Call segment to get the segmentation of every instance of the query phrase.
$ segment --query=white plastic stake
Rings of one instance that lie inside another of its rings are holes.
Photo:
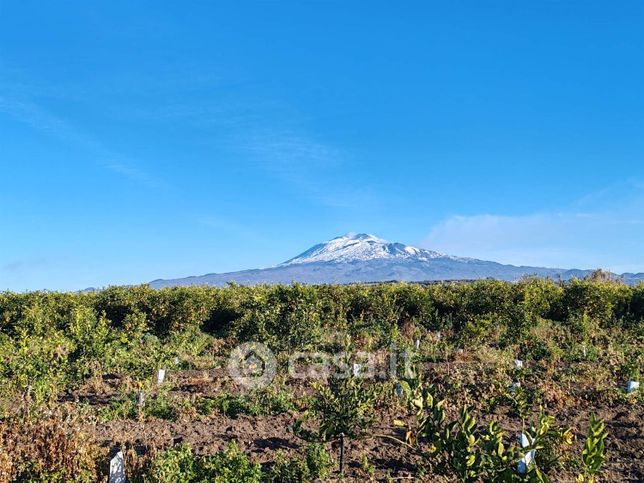
[[[159,384],[159,385],[163,383],[165,377],[166,371],[165,369],[158,369],[157,378],[157,384]]]
[[[145,396],[143,391],[139,391],[137,394],[136,404],[138,407],[142,407],[144,403],[145,397]]]
[[[518,359],[515,359],[514,362],[515,369],[517,369],[518,370],[523,368],[523,361]]]
[[[519,460],[517,469],[520,474],[524,474],[527,472],[528,468],[534,459],[535,454],[536,450],[533,449],[526,453],[524,457]]]
[[[415,344],[416,349],[418,350],[420,347],[420,339],[416,339]]]
[[[120,450],[115,456],[111,459],[110,464],[109,483],[126,483],[125,470],[125,462],[123,454]]]
[[[639,389],[639,385],[640,385],[639,381],[629,380],[627,384],[627,393],[631,393]]]
[[[174,364],[177,365],[181,364],[180,363],[180,358],[177,356],[175,356],[174,360]]]
[[[362,365],[360,364],[354,363],[352,369],[353,376],[359,376],[362,370]]]
[[[533,449],[526,453],[524,457],[519,460],[517,469],[519,473],[524,474],[527,472],[529,466],[533,460],[535,455],[535,450]],[[530,438],[526,434],[522,432],[519,438],[520,446],[525,449],[531,445]]]

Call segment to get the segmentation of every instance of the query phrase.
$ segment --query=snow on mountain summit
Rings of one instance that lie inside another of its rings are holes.
[[[347,234],[314,246],[303,253],[279,265],[262,269],[253,269],[224,273],[210,273],[205,275],[166,280],[156,280],[149,283],[154,288],[196,285],[224,286],[232,281],[241,285],[302,283],[309,284],[337,284],[385,282],[389,281],[416,282],[492,279],[515,281],[527,276],[535,276],[566,280],[576,277],[580,278],[591,274],[590,270],[571,270],[552,268],[506,265],[491,261],[451,256],[398,243],[392,243],[369,234]],[[624,274],[624,280],[630,284],[642,283],[644,274]]]
[[[378,259],[411,259],[419,261],[426,261],[447,256],[440,253],[398,243],[393,243],[369,234],[347,234],[314,246],[301,254],[281,264],[281,266],[316,262],[341,262],[364,261]]]

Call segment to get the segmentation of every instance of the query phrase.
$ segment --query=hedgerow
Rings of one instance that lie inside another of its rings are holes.
[[[409,284],[390,284],[335,286],[306,286],[295,284],[289,286],[217,287],[180,287],[155,290],[145,285],[130,287],[110,287],[96,292],[82,293],[35,292],[19,294],[8,292],[0,293],[0,332],[14,336],[23,328],[33,335],[65,329],[79,310],[90,309],[97,318],[104,317],[112,328],[124,329],[132,317],[144,317],[149,330],[159,337],[166,337],[175,332],[197,328],[211,332],[230,331],[242,338],[259,335],[269,340],[286,336],[289,344],[314,342],[316,329],[333,325],[369,325],[402,326],[406,323],[420,324],[431,330],[447,329],[460,330],[471,320],[488,317],[510,328],[519,328],[540,318],[565,322],[585,315],[607,327],[615,324],[640,325],[644,319],[644,284],[634,287],[608,280],[574,280],[567,282],[531,278],[515,283],[486,280],[469,283],[448,283],[427,285]],[[261,328],[251,329],[244,324],[244,319],[262,319]]]

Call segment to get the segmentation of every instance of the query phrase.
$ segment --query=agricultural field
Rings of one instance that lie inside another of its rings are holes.
[[[600,278],[564,282],[529,278],[517,283],[482,281],[471,283],[291,286],[150,288],[146,286],[109,288],[89,293],[30,292],[0,294],[0,481],[107,481],[123,470],[128,481],[167,482],[443,481],[644,481],[644,397],[638,387],[644,363],[644,284],[634,287]]]

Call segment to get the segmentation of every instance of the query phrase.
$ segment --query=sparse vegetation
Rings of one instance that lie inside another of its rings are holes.
[[[584,480],[644,479],[644,468],[636,455],[642,451],[642,390],[626,393],[626,382],[640,378],[644,361],[644,286],[630,287],[598,275],[591,279],[562,283],[530,278],[517,283],[484,281],[467,284],[252,287],[151,289],[147,287],[113,287],[93,293],[0,293],[0,481],[93,481],[105,477],[109,450],[123,447],[132,481],[311,481],[328,478],[338,469],[338,436],[344,433],[347,443],[345,472],[354,478],[382,480],[395,476],[438,477],[462,481],[544,481],[555,476]],[[288,358],[296,351],[343,353],[345,367],[362,351],[369,351],[377,368],[375,377],[291,379],[287,372]],[[277,378],[266,388],[245,392],[226,377],[226,362],[232,348],[246,341],[264,342],[273,350],[279,365]],[[518,471],[519,461],[531,450],[536,451],[524,474]],[[166,368],[166,381],[157,385],[156,370]],[[518,444],[521,432],[530,439],[528,448]],[[397,355],[391,374],[390,351]],[[523,368],[514,368],[514,359],[523,360]]]

